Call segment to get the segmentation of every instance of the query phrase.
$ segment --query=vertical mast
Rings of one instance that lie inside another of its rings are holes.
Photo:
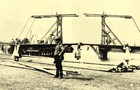
[[[62,41],[61,43],[63,43],[62,32],[62,17],[63,16],[59,15],[57,17],[57,29],[56,36],[60,37]]]
[[[106,44],[105,39],[106,41],[105,36],[106,38],[105,30],[105,26],[104,21],[105,23],[105,16],[103,14],[101,17],[102,21],[101,19],[102,31],[101,34],[102,32],[101,39],[101,44]]]

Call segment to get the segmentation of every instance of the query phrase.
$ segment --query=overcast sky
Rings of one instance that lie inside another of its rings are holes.
[[[97,18],[86,17],[82,14],[84,13],[101,14],[104,12],[107,14],[122,15],[132,15],[139,26],[140,26],[140,11],[139,13],[140,7],[139,5],[140,1],[138,0],[0,0],[0,41],[11,41],[12,38],[14,38],[18,37],[22,30],[26,22],[30,16],[35,15],[47,15],[56,14],[56,12],[60,13],[71,14],[77,14],[80,16],[77,18],[64,18],[63,21],[63,32],[64,42],[81,42],[96,43],[100,43],[101,35],[101,19],[96,17]],[[136,43],[140,45],[139,40],[140,42],[140,34],[134,24],[132,20],[128,20],[116,18],[109,18],[111,19],[106,19],[106,21],[109,26],[122,42],[128,42],[132,44]],[[39,21],[39,20],[35,21],[35,23],[32,29],[33,32],[36,33],[38,39],[42,39],[41,38],[47,31],[50,27],[53,24],[54,20],[46,19],[43,21],[44,20]],[[22,37],[25,37],[28,30],[23,33]],[[39,25],[36,24],[41,24]]]

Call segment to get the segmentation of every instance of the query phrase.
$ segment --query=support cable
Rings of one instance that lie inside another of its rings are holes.
[[[27,21],[26,22],[26,23],[23,28],[19,36],[17,37],[20,38],[22,34],[25,29],[25,28],[27,25],[30,19],[30,16]]]
[[[56,29],[51,33],[53,34],[58,30]],[[53,37],[52,40],[53,42],[55,39],[55,37]],[[48,41],[50,36],[45,40]],[[60,33],[59,31],[58,35]]]
[[[53,28],[57,22],[57,20],[50,28],[41,39],[42,40],[51,30]]]
[[[103,30],[103,32],[107,35],[114,45],[116,45],[116,44],[109,34],[107,34],[107,32]],[[110,32],[112,33],[111,30]]]
[[[31,25],[27,34],[26,37],[26,39],[28,35],[31,30],[32,27],[35,20],[34,18],[33,21]]]
[[[122,43],[112,31],[108,25],[104,22],[104,23],[111,32],[113,35],[118,41],[122,46],[123,44]]]
[[[140,32],[140,30],[133,17],[132,18],[132,19],[139,32]]]
[[[57,30],[58,29],[54,29],[51,34],[53,35]],[[50,39],[48,38],[50,37],[46,38],[46,40]]]

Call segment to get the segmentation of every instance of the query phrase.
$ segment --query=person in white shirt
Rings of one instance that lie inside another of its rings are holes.
[[[14,61],[19,61],[20,56],[19,51],[20,46],[18,42],[16,42],[15,45],[14,50],[12,56],[14,59]]]
[[[129,63],[129,62],[131,59],[131,53],[130,52],[131,50],[128,44],[126,44],[123,48],[125,52],[125,56],[124,54],[125,57],[124,57],[126,65],[125,65],[128,69]]]

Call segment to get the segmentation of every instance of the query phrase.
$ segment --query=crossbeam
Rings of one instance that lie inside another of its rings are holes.
[[[109,17],[116,18],[114,17],[119,18],[131,19],[133,17],[129,15],[116,15],[104,14],[105,13],[101,14],[93,14],[85,13],[83,14],[87,17]]]
[[[61,17],[79,17],[79,15],[75,14],[58,14],[54,15],[33,15],[30,17],[38,19],[44,18],[48,18]]]

